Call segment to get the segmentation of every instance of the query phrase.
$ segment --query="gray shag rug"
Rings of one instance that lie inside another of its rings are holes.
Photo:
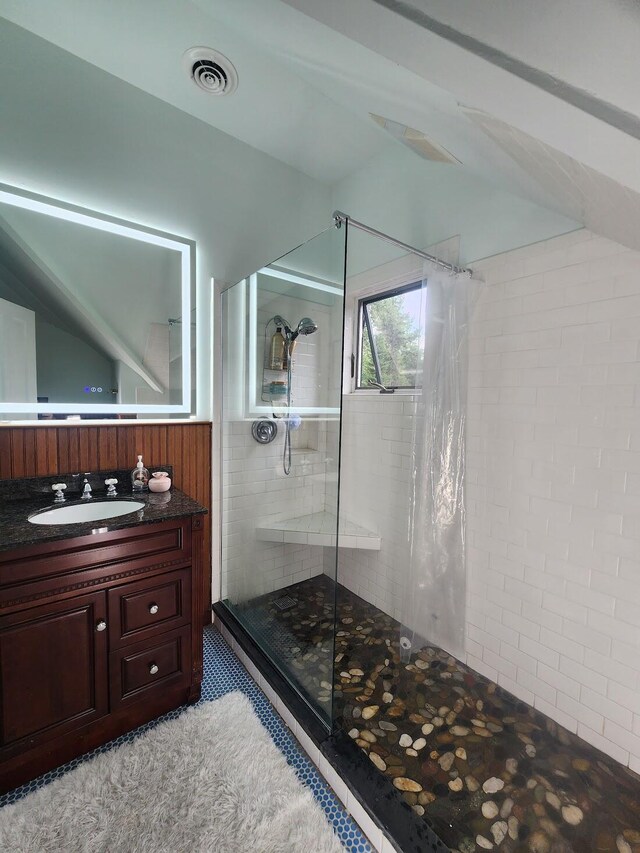
[[[340,853],[343,848],[309,789],[301,783],[255,714],[248,698],[238,691],[187,710],[177,718],[161,723],[130,742],[98,755],[12,805],[0,809],[0,850],[4,853],[82,853],[259,853]]]

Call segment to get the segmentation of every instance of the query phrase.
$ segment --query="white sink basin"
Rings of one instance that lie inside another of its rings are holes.
[[[80,523],[113,518],[134,513],[138,510],[144,508],[145,504],[139,501],[114,499],[102,500],[91,499],[85,503],[73,505],[62,505],[30,516],[28,520],[33,524],[44,525],[56,525]]]

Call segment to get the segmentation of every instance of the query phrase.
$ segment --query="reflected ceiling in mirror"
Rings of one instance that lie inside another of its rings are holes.
[[[88,417],[162,413],[188,414],[192,407],[192,305],[195,247],[192,241],[9,186],[0,184],[0,419]]]

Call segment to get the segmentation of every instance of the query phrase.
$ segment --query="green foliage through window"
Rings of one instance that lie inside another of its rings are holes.
[[[371,381],[389,388],[418,387],[416,380],[421,364],[424,328],[422,283],[417,283],[360,301],[360,317],[359,340],[360,349],[358,387],[371,387]]]

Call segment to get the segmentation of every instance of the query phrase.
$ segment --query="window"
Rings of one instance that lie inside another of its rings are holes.
[[[370,388],[380,384],[386,388],[411,388],[420,387],[419,370],[424,341],[424,310],[422,281],[407,285],[359,300],[358,323],[358,347],[356,388]]]

